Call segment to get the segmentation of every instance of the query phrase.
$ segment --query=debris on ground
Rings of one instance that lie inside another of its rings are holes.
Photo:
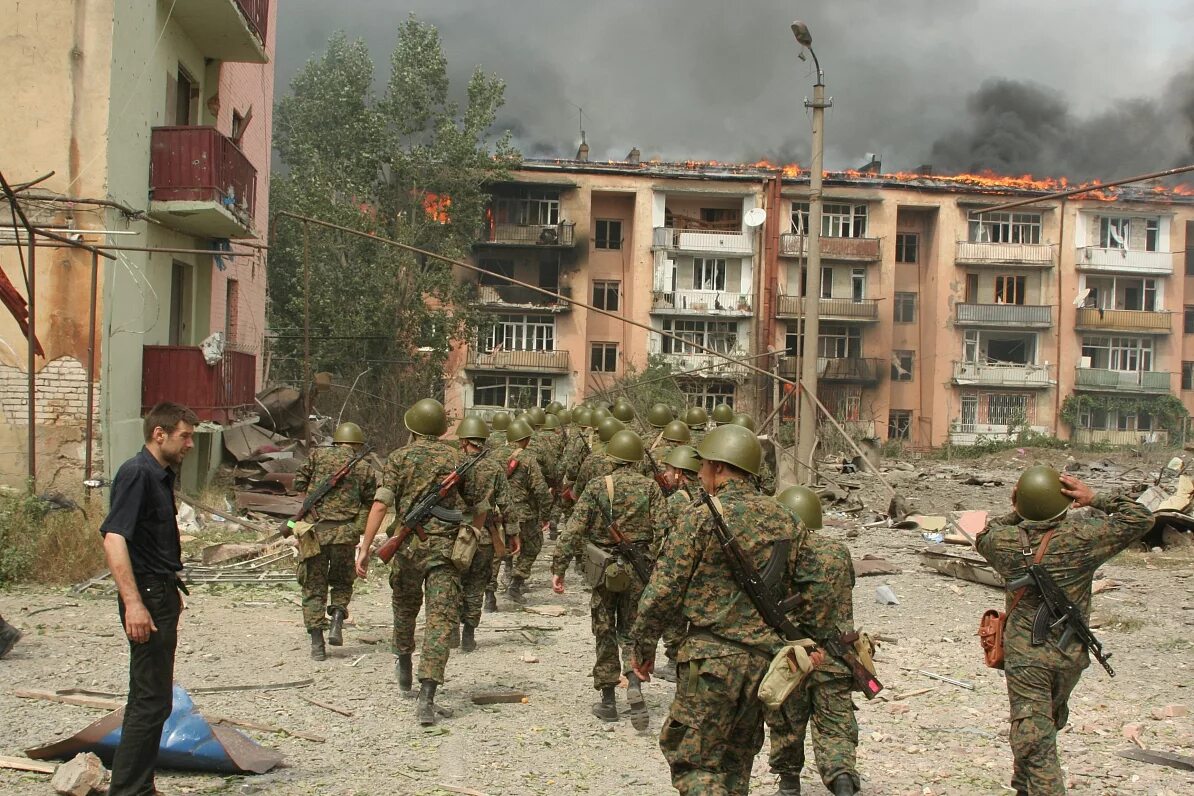
[[[56,793],[66,796],[88,796],[93,793],[105,792],[109,773],[98,756],[90,752],[77,755],[67,762],[59,766],[51,779],[50,784]]]

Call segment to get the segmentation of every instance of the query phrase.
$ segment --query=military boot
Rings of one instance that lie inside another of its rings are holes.
[[[448,642],[449,649],[456,649],[460,647],[460,624],[454,623],[451,630]]]
[[[604,721],[610,722],[614,722],[618,720],[618,715],[615,697],[615,690],[613,686],[606,686],[601,689],[601,701],[593,705],[592,711],[595,716]]]
[[[498,608],[497,607],[495,591],[490,590],[486,590],[484,596],[483,608],[484,612],[489,613],[497,612]]]
[[[460,647],[463,652],[468,653],[476,650],[477,645],[475,638],[475,627],[468,624],[464,624],[462,630],[462,634]]]
[[[328,644],[335,646],[343,646],[343,623],[346,617],[347,613],[343,608],[336,606],[329,609],[330,621],[330,625],[327,640]]]
[[[781,774],[778,783],[778,789],[773,796],[800,796],[801,790],[799,774]]]
[[[318,628],[309,630],[311,641],[311,651],[310,649],[311,658],[316,661],[324,661],[326,658],[326,650],[323,630]]]
[[[22,632],[4,620],[0,618],[0,658],[3,658],[12,648],[22,636]]]
[[[654,672],[654,676],[666,682],[677,683],[677,668],[675,658],[667,658],[666,663]]]
[[[512,601],[518,604],[525,604],[525,600],[524,587],[525,579],[517,575],[513,575],[507,591],[507,597]]]
[[[396,672],[397,682],[400,690],[407,692],[411,691],[413,682],[412,673],[412,659],[411,654],[398,654],[396,664]]]
[[[435,724],[435,707],[434,700],[437,684],[434,680],[424,679],[421,682],[421,688],[416,706],[416,717],[421,726],[431,726]]]
[[[632,726],[639,731],[645,731],[649,725],[649,713],[642,693],[638,676],[633,672],[628,672],[627,677],[627,698],[630,709],[630,718]]]
[[[857,791],[852,777],[846,773],[841,773],[833,781],[832,787],[834,796],[854,796]]]

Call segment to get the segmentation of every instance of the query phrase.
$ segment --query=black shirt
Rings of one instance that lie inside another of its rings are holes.
[[[117,533],[126,539],[134,576],[171,576],[182,569],[180,541],[174,499],[175,472],[169,468],[163,467],[144,446],[139,454],[123,463],[113,480],[109,513],[101,525],[100,534]]]

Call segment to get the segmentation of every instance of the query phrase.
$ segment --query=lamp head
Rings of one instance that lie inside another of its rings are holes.
[[[802,47],[809,48],[812,44],[811,34],[806,24],[798,20],[791,23],[791,29],[797,41]]]

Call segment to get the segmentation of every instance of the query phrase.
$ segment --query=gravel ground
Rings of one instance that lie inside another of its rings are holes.
[[[655,736],[673,693],[673,685],[653,681],[643,687],[653,717],[650,731],[637,734],[626,719],[608,726],[590,716],[592,643],[579,573],[570,573],[567,594],[552,596],[546,564],[550,544],[534,577],[528,606],[562,606],[565,616],[544,616],[501,602],[501,612],[484,617],[476,653],[453,655],[438,702],[454,714],[427,731],[413,723],[413,701],[396,693],[389,643],[389,588],[377,573],[358,590],[344,648],[330,648],[327,662],[309,661],[296,587],[197,587],[180,633],[177,680],[190,688],[315,679],[315,685],[304,689],[195,695],[200,710],[284,726],[327,738],[323,744],[285,735],[250,732],[256,739],[285,753],[285,765],[263,776],[239,777],[163,773],[158,782],[165,794],[204,793],[323,794],[664,794],[672,791]],[[902,567],[902,574],[859,579],[854,595],[857,621],[864,629],[896,638],[878,655],[887,697],[859,704],[859,765],[866,794],[992,794],[1006,792],[1011,768],[1002,673],[984,668],[974,630],[982,610],[1001,604],[999,591],[923,570],[917,553],[924,545],[917,532],[861,527],[859,520],[829,513],[828,535],[848,543],[855,557],[874,554]],[[1167,704],[1194,708],[1191,580],[1194,558],[1186,549],[1159,553],[1127,552],[1103,571],[1124,586],[1096,597],[1093,617],[1119,676],[1112,680],[1096,666],[1086,673],[1071,702],[1071,723],[1059,739],[1074,794],[1177,794],[1194,792],[1194,774],[1120,758],[1115,752],[1130,747],[1123,726],[1139,723],[1141,743],[1152,749],[1194,755],[1194,724],[1190,717],[1153,718]],[[127,651],[111,595],[73,595],[62,589],[26,588],[0,593],[0,612],[27,634],[0,667],[0,755],[21,756],[23,749],[71,735],[102,714],[92,709],[15,698],[12,690],[80,688],[122,693],[127,672]],[[1013,453],[975,463],[920,462],[912,469],[887,472],[896,489],[924,513],[966,508],[1003,510],[1016,473],[1028,460]],[[0,770],[0,793],[49,794],[47,776]],[[497,689],[519,689],[529,695],[525,704],[473,705],[470,694]],[[858,476],[864,505],[882,510],[888,499],[871,476]],[[956,478],[980,470],[1006,481],[1002,487],[965,486]],[[764,749],[755,764],[754,792],[773,793]],[[973,683],[973,692],[901,668],[933,672]],[[893,607],[876,604],[875,589],[889,584],[902,601]],[[350,718],[307,703],[304,696],[351,710]],[[805,793],[826,792],[806,769]],[[525,625],[554,628],[528,633],[495,631]],[[1060,465],[1066,454],[1049,450],[1039,455]]]

